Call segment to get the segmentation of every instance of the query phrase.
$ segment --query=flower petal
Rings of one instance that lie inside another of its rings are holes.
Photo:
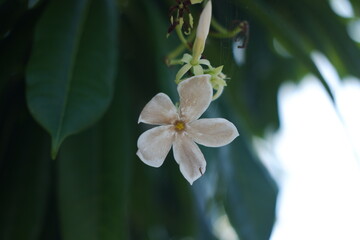
[[[190,122],[199,118],[203,114],[210,104],[212,100],[213,93],[212,88],[210,81],[211,76],[206,74],[207,75],[200,75],[189,78],[181,82],[178,86],[178,90],[180,97],[180,117],[186,122]]]
[[[178,134],[175,139],[173,146],[174,157],[177,162],[180,166],[180,170],[183,175],[187,181],[191,184],[201,176],[205,173],[206,167],[206,162],[204,157],[201,151],[194,141],[191,140],[187,135],[183,134]]]
[[[159,93],[150,100],[144,108],[140,114],[138,122],[142,122],[144,123],[160,125],[165,124],[170,124],[177,120],[178,116],[176,107],[174,105],[170,99],[167,95],[163,93]]]
[[[208,1],[200,16],[196,34],[196,38],[203,39],[201,40],[205,41],[208,35],[210,27],[211,21],[212,9],[212,5],[211,1]]]
[[[174,138],[175,132],[171,130],[172,126],[158,126],[160,127],[155,127],[143,133],[139,138],[137,142],[138,149],[137,154],[142,161],[146,164],[153,167],[160,167],[163,163],[167,155],[171,148]]]
[[[188,124],[187,132],[192,139],[199,144],[209,147],[218,147],[226,145],[233,141],[239,134],[236,128],[232,123],[225,119],[221,118],[214,118],[210,119],[200,119]]]

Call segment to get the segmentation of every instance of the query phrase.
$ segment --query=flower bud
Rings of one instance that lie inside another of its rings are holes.
[[[191,4],[195,4],[200,3],[204,0],[190,0]]]
[[[212,5],[210,0],[207,3],[200,16],[196,34],[196,38],[193,47],[193,54],[194,60],[198,61],[200,58],[204,50],[206,40],[209,32],[211,20],[212,9]]]

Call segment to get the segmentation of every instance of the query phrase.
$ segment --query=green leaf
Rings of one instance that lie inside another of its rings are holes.
[[[290,11],[298,13],[292,21],[302,21],[301,30],[303,31],[303,35],[308,35],[311,39],[318,50],[326,54],[329,59],[336,68],[336,69],[340,74],[345,75],[352,74],[360,78],[360,70],[357,61],[360,57],[360,49],[357,47],[355,42],[351,40],[347,31],[347,22],[342,21],[332,10],[327,2],[320,1],[316,4],[309,2],[300,4],[298,3],[288,5]]]
[[[219,148],[217,158],[215,162],[218,166],[217,168],[220,173],[220,180],[224,188],[218,189],[219,193],[222,197],[225,209],[231,223],[240,238],[244,240],[269,240],[275,220],[276,204],[278,189],[277,185],[259,159],[254,151],[251,144],[251,136],[246,129],[242,127],[241,121],[237,121],[233,106],[237,103],[225,102],[222,98],[218,107],[212,106],[209,112],[216,112],[215,116],[221,116],[228,119],[236,125],[240,134],[232,143],[225,147]]]
[[[78,135],[70,137],[61,150],[58,164],[60,221],[64,240],[112,240],[125,239],[126,231],[124,224],[125,216],[124,216],[126,196],[127,196],[126,182],[128,171],[128,162],[129,157],[126,153],[128,146],[124,145],[125,129],[120,115],[113,118],[110,113],[108,120],[103,121],[102,123]]]
[[[243,139],[237,139],[232,145],[230,158],[224,157],[228,162],[223,164],[228,165],[224,173],[225,182],[227,189],[224,199],[225,199],[224,205],[230,220],[234,228],[237,232],[241,239],[248,240],[269,240],[275,220],[276,201],[277,195],[277,189],[273,181],[272,181],[264,168],[255,157],[249,156],[248,152],[244,146]]]
[[[291,53],[295,56],[312,72],[317,76],[325,89],[334,103],[334,97],[332,92],[328,84],[310,57],[311,52],[314,48],[313,44],[309,36],[304,35],[294,26],[292,22],[287,21],[286,17],[274,8],[273,5],[269,4],[262,0],[242,0],[244,1],[237,0],[236,2],[239,6],[244,5],[253,16],[255,18],[262,24],[267,27],[268,31],[274,35],[284,46]]]
[[[101,121],[89,129],[68,139],[64,144],[59,153],[58,170],[60,218],[63,240],[116,240],[127,239],[126,205],[130,194],[128,187],[130,170],[130,161],[135,155],[135,146],[129,126],[129,121],[131,110],[127,103],[129,88],[122,68],[121,75],[117,80],[114,99],[109,109]]]
[[[66,0],[62,1],[50,1],[36,28],[33,51],[27,70],[27,100],[30,111],[33,116],[50,134],[52,138],[52,157],[55,157],[61,144],[66,137],[80,131],[96,122],[105,112],[112,98],[113,80],[115,75],[116,61],[117,16],[115,6],[112,0],[81,0],[77,1]]]

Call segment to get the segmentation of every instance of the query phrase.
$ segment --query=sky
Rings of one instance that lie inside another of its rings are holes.
[[[287,84],[280,89],[279,96],[280,117],[282,124],[281,130],[271,137],[270,144],[278,162],[275,166],[275,176],[280,186],[277,210],[277,221],[270,240],[295,240],[299,239],[316,240],[322,239],[331,240],[345,239],[350,240],[360,240],[360,229],[358,225],[360,221],[360,147],[359,143],[360,129],[356,126],[360,121],[360,81],[349,80],[338,86],[335,92],[339,103],[339,111],[342,116],[336,111],[326,92],[315,77],[307,76],[299,85]]]
[[[335,97],[336,106],[332,101],[318,79],[309,73],[299,84],[289,83],[283,84],[278,93],[279,114],[281,125],[280,130],[276,132],[270,132],[264,139],[254,138],[254,144],[261,159],[279,186],[280,190],[277,205],[277,219],[270,240],[360,240],[360,234],[360,106],[360,80],[350,76],[341,80],[330,62],[320,53],[314,52],[312,56],[315,62],[330,86]],[[239,240],[238,236],[230,227],[227,217],[221,217],[217,223],[218,235],[222,240]]]
[[[360,240],[360,234],[360,162],[360,80],[350,76],[340,80],[336,70],[325,56],[318,52],[313,52],[312,58],[333,92],[335,99],[335,106],[318,79],[311,75],[306,76],[298,85],[291,83],[284,84],[279,91],[278,98],[281,125],[280,132],[269,134],[265,140],[255,139],[255,143],[264,162],[280,186],[277,207],[277,220],[270,240],[336,240],[340,239],[351,240]],[[330,4],[336,14],[344,18],[351,18],[348,29],[349,35],[354,41],[360,42],[360,19],[355,17],[349,0],[329,0]]]

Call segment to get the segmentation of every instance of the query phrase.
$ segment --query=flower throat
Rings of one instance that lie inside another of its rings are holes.
[[[181,132],[184,130],[185,130],[185,123],[182,121],[177,121],[174,123],[175,129],[176,131]]]

